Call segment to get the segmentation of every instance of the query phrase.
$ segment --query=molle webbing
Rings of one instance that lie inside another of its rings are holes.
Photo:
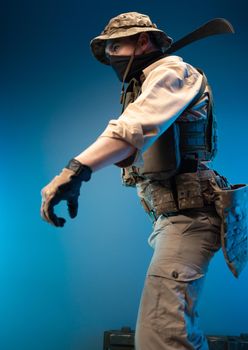
[[[196,208],[210,207],[214,207],[213,202],[213,198],[211,194],[211,187],[209,183],[210,180],[216,178],[216,173],[212,170],[201,170],[194,173],[189,173],[179,174],[172,178],[165,180],[153,180],[147,179],[136,184],[136,186],[138,195],[140,199],[142,206],[152,219],[152,221],[156,220],[160,214],[169,215],[174,215],[181,210]]]
[[[212,91],[208,83],[207,84],[207,79],[203,71],[197,68],[202,75],[205,82],[205,86],[208,85],[208,95],[209,97],[207,107],[207,119],[198,119],[191,121],[184,121],[179,117],[176,122],[179,126],[180,130],[180,150],[182,159],[196,159],[204,161],[212,160],[215,156],[217,151],[217,125],[215,116],[213,112],[213,100]],[[202,93],[197,95],[198,98],[194,99],[191,103],[186,110],[190,110],[194,105],[196,101],[200,98],[205,89],[202,92],[202,87],[201,89]]]

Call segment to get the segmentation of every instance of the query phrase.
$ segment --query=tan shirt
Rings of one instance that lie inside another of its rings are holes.
[[[139,97],[132,103],[130,103],[118,119],[111,119],[106,128],[99,137],[106,137],[122,139],[136,147],[137,149],[134,161],[131,165],[138,167],[143,166],[143,160],[142,153],[148,149],[164,131],[166,131],[177,118],[206,118],[208,97],[207,88],[199,101],[195,104],[191,110],[184,113],[184,111],[200,90],[202,80],[202,76],[194,67],[187,63],[179,56],[172,55],[163,58],[146,67],[143,71],[145,77]]]

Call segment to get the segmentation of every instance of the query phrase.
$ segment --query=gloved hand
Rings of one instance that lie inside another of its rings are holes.
[[[90,167],[82,164],[78,161],[76,159],[72,159],[66,167],[62,171],[59,175],[54,177],[54,178],[48,185],[43,188],[41,192],[42,196],[41,215],[44,220],[53,225],[57,227],[63,227],[66,221],[64,218],[56,216],[54,212],[54,206],[63,200],[66,200],[67,202],[69,214],[71,218],[75,218],[77,214],[78,208],[78,198],[80,194],[80,189],[82,181],[90,181],[92,171]]]

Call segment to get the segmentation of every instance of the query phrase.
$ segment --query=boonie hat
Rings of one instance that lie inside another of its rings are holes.
[[[99,61],[104,64],[109,65],[109,60],[105,53],[105,49],[107,40],[111,39],[122,38],[134,35],[138,33],[145,32],[153,32],[156,41],[159,47],[165,52],[171,45],[174,40],[170,37],[163,31],[157,28],[156,24],[152,22],[149,16],[136,12],[129,12],[127,13],[123,13],[111,19],[100,35],[91,40],[90,44],[92,52],[95,57]]]

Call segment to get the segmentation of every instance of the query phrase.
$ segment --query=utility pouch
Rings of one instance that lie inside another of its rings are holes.
[[[180,209],[203,208],[204,204],[201,187],[200,178],[197,171],[193,173],[183,173],[175,176],[176,187],[177,189],[177,194],[178,208]]]
[[[178,212],[178,210],[174,196],[170,180],[157,181],[157,180],[152,181],[150,180],[145,180],[136,184],[137,193],[140,199],[142,205],[147,213],[152,216],[152,220],[156,220],[159,215],[163,213],[172,213]]]
[[[227,265],[235,277],[238,277],[246,265],[248,258],[247,252],[248,222],[248,184],[240,184],[230,185],[227,181],[225,177],[218,175],[208,181],[212,189],[212,195],[216,210],[221,219],[221,240],[222,248]]]

